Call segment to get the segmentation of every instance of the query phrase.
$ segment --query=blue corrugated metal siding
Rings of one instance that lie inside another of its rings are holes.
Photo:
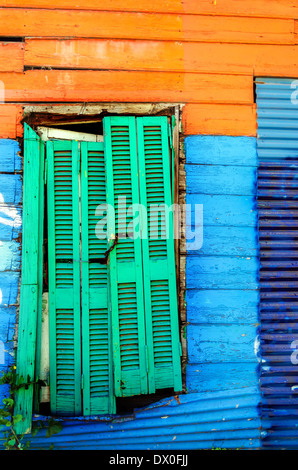
[[[28,437],[30,443],[30,449],[48,449],[52,442],[55,450],[71,449],[82,450],[94,449],[99,450],[181,450],[221,448],[231,449],[240,448],[257,448],[260,444],[260,419],[258,411],[259,397],[256,388],[247,388],[240,390],[205,393],[193,393],[165,399],[145,409],[136,410],[133,416],[117,417],[108,421],[101,419],[84,419],[61,421],[63,429],[60,433],[47,438],[45,429],[38,432],[33,440]]]
[[[298,370],[296,350],[298,346],[293,342],[298,340],[298,297],[297,293],[298,281],[298,202],[297,198],[298,158],[298,111],[297,88],[298,82],[291,79],[273,79],[261,78],[256,80],[258,133],[257,148],[259,161],[258,180],[259,242],[260,246],[260,288],[261,342],[262,367],[261,377],[263,428],[268,435],[263,441],[264,447],[289,447],[298,448]]]
[[[21,158],[18,153],[20,149],[19,144],[14,140],[4,139],[0,141],[0,371],[7,371],[8,367],[13,364],[14,358],[13,338],[15,327],[20,265],[20,243],[17,239],[20,233],[21,227],[21,202],[22,184],[20,172],[21,170]],[[2,404],[3,397],[7,394],[8,390],[6,386],[0,386],[0,404]]]

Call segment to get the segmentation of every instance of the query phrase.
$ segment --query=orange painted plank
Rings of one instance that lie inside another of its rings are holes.
[[[207,104],[194,104],[190,103],[185,105],[183,109],[182,119],[183,121],[183,131],[185,135],[205,134],[222,135],[228,135],[239,136],[243,135],[250,136],[256,136],[257,132],[257,126],[256,109],[255,105]]]
[[[0,104],[0,137],[1,139],[5,138],[14,139],[23,135],[23,127],[21,124],[21,120],[23,116],[23,110],[20,105],[4,104]]]
[[[298,6],[296,0],[270,0],[270,5],[267,0],[252,0],[249,2],[246,0],[145,0],[106,0],[102,3],[97,0],[65,0],[60,0],[54,4],[54,9],[86,9],[118,11],[155,12],[178,13],[190,13],[208,15],[258,16],[264,17],[293,18],[298,17]],[[2,5],[8,7],[39,8],[53,8],[53,2],[50,0],[2,0]]]
[[[295,44],[298,44],[298,20],[295,20],[294,26],[295,38]]]
[[[184,43],[183,47],[184,51],[184,67],[186,71],[213,73],[257,74],[272,76],[293,76],[293,73],[298,72],[298,45],[257,45],[235,44],[222,44]]]
[[[43,66],[71,68],[134,70],[180,71],[184,71],[184,63],[183,58],[184,50],[183,43],[179,42],[159,41],[114,40],[92,39],[58,40],[54,39],[26,39],[25,61],[25,65],[30,66]]]
[[[11,72],[9,71],[21,72],[23,71],[24,61],[24,43],[10,42],[0,42],[0,72]]]
[[[0,79],[5,83],[5,102],[58,101],[63,102],[90,101],[163,102],[204,102],[233,103],[253,103],[253,76],[244,76],[217,74],[207,74],[160,72],[126,71],[44,70],[29,70],[23,74],[9,73],[0,73]]]
[[[289,44],[294,43],[294,21],[285,19],[241,18],[213,16],[180,15],[174,14],[125,13],[101,11],[51,10],[21,9],[14,9],[0,8],[0,36],[55,37],[129,39],[193,41],[206,42],[264,43],[273,44]]]
[[[221,44],[182,42],[154,41],[113,40],[91,39],[59,40],[51,39],[26,39],[25,66],[47,66],[55,68],[96,69],[167,71],[236,74],[291,75],[298,56],[298,46],[292,45],[285,46],[233,44]]]

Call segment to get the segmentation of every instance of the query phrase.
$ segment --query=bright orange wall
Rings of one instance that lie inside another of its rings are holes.
[[[20,105],[29,102],[74,102],[91,101],[166,102],[185,103],[183,115],[184,133],[193,134],[256,135],[256,110],[254,102],[253,83],[254,76],[298,77],[298,52],[297,33],[298,4],[296,0],[179,0],[75,0],[26,0],[3,0],[0,9],[0,37],[25,38],[23,42],[0,42],[0,79],[3,83],[5,103],[0,106],[0,137],[14,138],[22,133]]]

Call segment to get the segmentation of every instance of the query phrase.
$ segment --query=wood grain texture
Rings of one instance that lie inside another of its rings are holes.
[[[34,70],[20,74],[10,73],[0,74],[0,80],[4,81],[6,102],[38,101],[43,102],[53,101],[68,102],[96,101],[159,102],[205,102],[253,104],[253,76],[237,76],[231,75],[182,73],[129,71],[85,71],[73,70],[69,71],[59,70]]]
[[[298,16],[298,6],[296,0],[270,0],[270,9],[268,6],[268,0],[254,0],[248,3],[246,0],[204,0],[197,1],[191,0],[168,0],[161,2],[158,0],[140,0],[137,2],[134,0],[107,0],[102,3],[95,0],[79,0],[74,3],[72,0],[60,0],[54,7],[56,9],[62,9],[66,8],[75,9],[88,9],[101,10],[122,11],[145,12],[189,13],[208,15],[222,15],[267,17],[288,18],[294,18]],[[6,7],[45,8],[53,8],[53,2],[49,0],[3,0],[2,5]]]
[[[0,36],[60,37],[128,39],[169,40],[216,42],[287,44],[294,44],[294,21],[285,19],[257,18],[248,18],[213,16],[181,15],[174,14],[156,13],[117,12],[105,11],[59,10],[15,9],[0,8],[0,24],[3,30]]]
[[[20,148],[19,144],[15,140],[7,139],[0,139],[0,172],[8,172],[12,173],[21,171],[22,166],[22,159],[20,155]],[[4,105],[0,105],[0,112],[2,107]],[[11,106],[9,105],[5,105],[5,106]]]
[[[257,132],[256,113],[255,105],[238,105],[200,104],[188,103],[183,109],[183,130],[186,135],[205,134],[236,136],[236,135],[255,136]]]
[[[291,75],[298,62],[298,46],[294,45],[283,46],[273,45],[220,44],[168,41],[149,41],[86,39],[65,40],[61,39],[27,39],[24,63],[28,66],[80,69],[135,70],[193,72],[208,73],[241,74],[247,75],[251,73],[258,75]]]
[[[14,139],[23,135],[23,127],[21,122],[23,115],[22,106],[18,105],[11,105],[2,103],[0,106],[0,139]],[[5,99],[5,93],[4,96]]]
[[[24,43],[12,42],[0,42],[0,72],[23,72],[24,58]]]

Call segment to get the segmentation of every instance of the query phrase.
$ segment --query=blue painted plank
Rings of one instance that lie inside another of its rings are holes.
[[[258,235],[255,227],[222,227],[206,226],[204,223],[203,228],[203,242],[202,247],[198,250],[194,250],[201,255],[238,256],[258,256]],[[189,254],[193,253],[191,242],[189,245]],[[195,233],[194,229],[191,233]]]
[[[10,172],[12,173],[16,171],[20,171],[22,167],[22,160],[20,154],[19,156],[20,148],[18,142],[13,140],[7,139],[0,139],[0,172],[5,172],[9,173]]]
[[[194,325],[191,324],[187,326],[187,333],[188,357],[189,363],[204,363],[233,362],[244,363],[258,361],[255,352],[255,345],[257,334],[257,327],[254,325],[241,324],[223,325]]]
[[[192,218],[194,218],[195,208],[195,204],[203,204],[203,213],[204,227],[207,225],[218,225],[241,226],[251,226],[255,227],[257,224],[257,208],[255,196],[246,196],[201,194],[197,194],[192,192],[192,194],[186,194],[186,204],[191,205],[192,213]],[[200,193],[200,188],[197,186],[196,190]]]
[[[185,165],[186,177],[186,187],[187,193],[218,194],[243,195],[247,196],[256,194],[256,178],[257,180],[256,168],[252,167],[209,165],[196,165],[189,164]]]
[[[5,241],[9,241],[15,239],[19,236],[21,232],[22,222],[22,209],[20,205],[6,204],[0,202],[0,240]]]
[[[14,331],[16,318],[16,307],[0,307],[0,340],[5,343],[5,342],[10,341],[13,339],[12,332]]]
[[[259,302],[259,290],[202,290],[190,289],[186,291],[185,300],[187,307],[187,321],[194,324],[212,323],[216,324],[235,323],[257,323],[259,314],[258,310]]]
[[[254,386],[258,386],[259,376],[259,364],[254,363],[246,363],[244,368],[243,363],[238,361],[234,363],[225,363],[224,366],[222,362],[213,364],[204,363],[196,364],[187,364],[186,371],[186,388],[188,393],[201,392],[208,392],[224,390],[244,388]]]
[[[186,137],[185,141],[186,163],[199,164],[222,165],[240,165],[257,166],[256,138],[252,137],[213,136],[206,136],[198,135]]]
[[[0,272],[0,306],[8,306],[16,304],[18,293],[19,276],[19,272]]]
[[[21,255],[20,243],[13,241],[0,241],[0,271],[15,271],[20,269]]]
[[[258,289],[258,267],[259,265],[257,257],[240,257],[218,256],[211,256],[189,255],[186,261],[186,283],[188,289],[243,289],[245,290]]]
[[[0,203],[11,204],[18,204],[21,202],[22,194],[22,182],[21,175],[13,174],[0,174]]]

